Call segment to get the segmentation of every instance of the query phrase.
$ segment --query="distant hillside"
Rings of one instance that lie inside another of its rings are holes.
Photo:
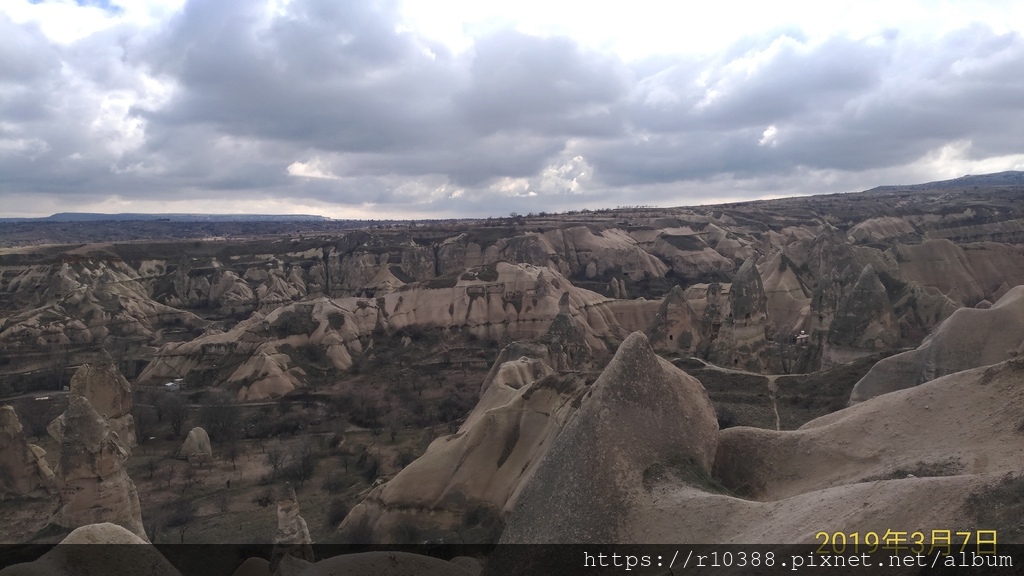
[[[967,175],[953,179],[910,185],[889,185],[877,187],[866,192],[872,192],[898,190],[940,190],[973,187],[1014,186],[1024,186],[1024,171],[1006,171],[991,174]]]
[[[290,221],[330,221],[327,217],[317,215],[295,214],[276,215],[272,214],[194,214],[180,213],[162,214],[128,213],[112,214],[65,212],[39,218],[0,218],[0,221],[15,222],[45,221],[50,222],[89,222],[112,221],[154,221],[177,222],[267,222]]]

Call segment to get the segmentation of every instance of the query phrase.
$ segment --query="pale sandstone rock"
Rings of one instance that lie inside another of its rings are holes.
[[[652,346],[658,351],[669,352],[691,353],[699,343],[701,338],[700,317],[687,300],[682,289],[677,284],[664,299],[659,308],[658,313],[647,332]]]
[[[29,443],[13,407],[6,405],[0,407],[0,500],[12,497],[44,496],[54,488],[54,476],[43,456],[45,452],[39,447]]]
[[[274,549],[269,567],[271,572],[278,573],[278,567],[285,556],[309,562],[314,562],[314,556],[312,548],[312,540],[306,522],[300,514],[299,506],[296,494],[291,485],[287,484],[280,499],[277,503],[277,512],[278,524],[275,534]]]
[[[841,302],[840,307],[830,326],[828,345],[825,351],[825,361],[832,363],[843,363],[895,346],[899,339],[899,329],[886,289],[869,263],[861,272],[849,296]]]
[[[85,397],[96,412],[108,420],[111,429],[129,451],[137,445],[134,421],[131,411],[132,407],[132,387],[113,363],[93,365],[87,364],[80,366],[70,381],[70,393]]]
[[[194,427],[188,434],[185,440],[176,453],[176,457],[180,459],[186,459],[193,464],[200,464],[212,461],[213,457],[211,443],[207,432],[202,427]]]
[[[917,348],[879,361],[855,386],[851,394],[850,403],[854,404],[882,394],[918,385],[938,377],[967,369],[994,364],[1013,357],[1024,352],[1024,285],[1013,288],[989,309],[961,308],[940,324],[930,336]]]
[[[643,333],[634,333],[627,338],[591,389],[589,396],[562,432],[523,490],[501,538],[501,543],[606,543],[635,541],[643,535],[622,530],[631,520],[636,501],[651,497],[643,489],[649,475],[674,462],[689,462],[693,469],[708,475],[715,455],[718,427],[715,413],[705,390],[698,381],[655,355]]]
[[[154,546],[121,526],[109,523],[96,523],[76,528],[64,540],[33,562],[12,565],[0,571],[2,576],[66,576],[99,574],[116,576],[138,574],[157,576],[181,576],[172,564]],[[82,546],[86,544],[99,546]]]
[[[145,540],[137,489],[122,465],[130,454],[124,443],[111,428],[107,420],[94,410],[86,398],[72,393],[66,411],[50,424],[48,431],[60,445],[58,464],[54,470],[59,496],[53,522],[61,526],[72,528],[104,522],[118,524]]]
[[[582,382],[571,376],[548,375],[527,383],[514,382],[518,389],[504,383],[509,371],[501,371],[499,377],[488,387],[479,404],[456,434],[437,439],[428,448],[425,454],[401,471],[390,481],[374,489],[361,503],[354,507],[338,530],[343,534],[363,524],[370,528],[375,542],[395,542],[400,537],[399,526],[413,526],[423,537],[436,537],[461,526],[470,510],[477,510],[478,521],[492,524],[463,527],[478,530],[482,539],[494,539],[500,529],[500,519],[515,502],[523,485],[530,477],[577,406],[578,396],[583,390]],[[523,361],[513,361],[504,364],[519,364]]]

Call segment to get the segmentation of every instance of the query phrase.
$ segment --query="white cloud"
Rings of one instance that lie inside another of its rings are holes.
[[[758,141],[759,146],[769,146],[774,147],[777,143],[778,130],[775,125],[771,125],[762,132],[762,138]]]
[[[1018,100],[1024,86],[1024,3],[995,0],[968,5],[944,0],[724,2],[700,5],[639,0],[626,4],[539,0],[488,2],[457,0],[378,2],[319,0],[188,0],[110,0],[116,10],[78,5],[72,0],[9,0],[0,4],[0,56],[17,54],[0,83],[0,192],[6,200],[46,197],[61,209],[126,206],[137,201],[140,210],[184,198],[219,211],[248,210],[248,198],[278,197],[331,210],[362,210],[368,214],[481,214],[620,204],[622,196],[638,203],[678,204],[716,198],[836,191],[1010,169],[1024,165],[1019,139],[1024,119]],[[97,190],[121,196],[108,205],[95,197]],[[4,201],[4,211],[27,210]]]
[[[309,162],[305,162],[295,161],[287,167],[287,173],[291,176],[322,179],[340,179],[340,177],[332,173],[324,168],[319,157],[316,157]]]

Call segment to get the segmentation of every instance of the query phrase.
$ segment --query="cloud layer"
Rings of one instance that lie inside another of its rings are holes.
[[[974,170],[1024,169],[1019,135],[1024,127],[1024,37],[972,23],[927,41],[892,28],[869,36],[812,37],[793,27],[743,37],[713,54],[657,56],[628,60],[563,36],[525,34],[510,26],[494,26],[459,53],[407,26],[395,2],[190,0],[180,7],[143,20],[110,3],[56,4],[47,8],[97,23],[92,30],[62,37],[23,13],[0,13],[0,194],[6,215],[41,214],[59,210],[312,211],[339,217],[460,216],[638,204],[682,204],[773,195],[830,192],[943,178]]]

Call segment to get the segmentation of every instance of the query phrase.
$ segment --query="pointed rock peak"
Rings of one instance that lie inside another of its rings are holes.
[[[22,432],[22,427],[14,409],[13,406],[8,405],[0,406],[0,432],[4,432],[12,435],[17,434]]]
[[[131,411],[131,385],[118,370],[112,361],[98,364],[85,364],[79,367],[72,378],[70,384],[70,391],[72,395],[78,395],[87,398],[93,406],[105,416],[111,418],[119,417]]]
[[[501,538],[502,543],[579,542],[612,542],[637,537],[622,532],[636,498],[642,496],[642,486],[651,469],[677,459],[687,460],[704,475],[710,471],[717,444],[718,426],[713,407],[704,389],[698,381],[656,355],[645,335],[635,331],[623,341],[613,358],[591,388],[591,394],[569,422],[526,486]]]
[[[767,300],[760,275],[754,264],[753,258],[748,258],[734,277],[730,292],[733,314],[737,320],[751,320],[756,321],[761,320],[766,308]]]
[[[569,294],[568,292],[564,292],[560,298],[558,304],[560,307],[569,305]]]
[[[63,414],[53,421],[48,428],[48,432],[54,439],[63,444],[71,440],[75,440],[87,446],[97,446],[107,437],[110,427],[106,420],[93,407],[85,397],[72,394],[69,398],[68,407]]]
[[[875,293],[886,294],[885,288],[874,268],[871,264],[867,264],[863,269],[858,277],[853,289],[854,293]]]
[[[865,265],[860,274],[858,280],[858,284],[865,280],[877,275],[874,268],[872,264],[868,263],[869,264]]]
[[[751,275],[756,273],[756,267],[753,257],[748,257],[741,266],[734,277],[734,282],[736,282],[749,279]]]
[[[290,482],[287,482],[282,490],[281,495],[279,502],[287,502],[289,501],[297,503],[297,496],[293,486]]]
[[[271,566],[272,572],[276,572],[279,565],[289,557],[297,558],[306,562],[311,562],[315,560],[312,548],[312,541],[307,524],[300,514],[297,498],[293,488],[289,482],[283,490],[281,497],[277,504],[278,526],[275,535],[275,546],[272,553]]]
[[[685,294],[679,285],[675,285],[669,293],[664,298],[659,308],[659,314],[663,314],[667,312],[670,307],[690,306],[685,297]]]
[[[604,382],[602,388],[612,392],[625,393],[623,399],[635,399],[632,394],[639,388],[649,385],[651,381],[642,377],[654,371],[660,372],[658,357],[651,346],[647,336],[640,332],[632,332],[622,343],[598,380],[595,384],[595,390],[599,389],[598,384]]]
[[[585,343],[586,339],[583,328],[578,322],[574,322],[572,316],[565,312],[560,312],[553,320],[546,335],[540,340],[545,343],[560,343],[564,344],[573,343]]]

